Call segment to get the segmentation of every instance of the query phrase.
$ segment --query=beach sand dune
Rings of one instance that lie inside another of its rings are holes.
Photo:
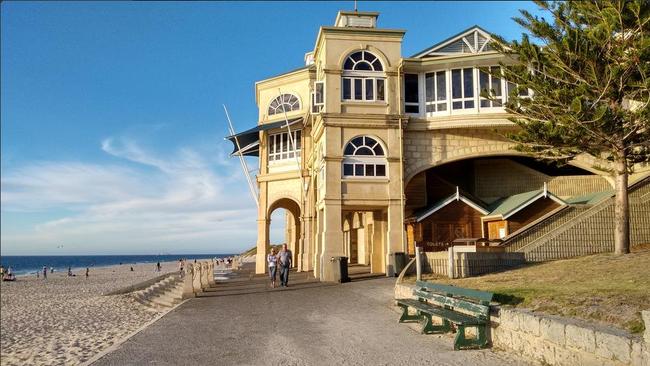
[[[76,277],[68,277],[66,273],[49,274],[47,279],[37,279],[35,275],[19,277],[17,282],[3,282],[0,286],[0,365],[23,365],[27,364],[50,365],[69,365],[82,363],[155,318],[160,313],[138,303],[129,295],[102,296],[104,293],[141,282],[162,274],[154,271],[155,264],[125,264],[116,266],[91,268],[89,278],[85,278],[85,270],[75,271]],[[163,273],[177,270],[177,262],[163,263]],[[131,265],[135,271],[130,271]]]

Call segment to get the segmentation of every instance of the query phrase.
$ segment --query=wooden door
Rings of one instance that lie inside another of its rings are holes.
[[[502,220],[498,221],[492,221],[488,222],[488,239],[501,239],[508,235],[508,226],[506,220]]]

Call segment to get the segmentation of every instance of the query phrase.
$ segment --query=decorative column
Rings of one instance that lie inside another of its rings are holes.
[[[395,260],[394,253],[399,252],[404,252],[405,250],[403,243],[404,232],[402,220],[402,215],[400,202],[391,201],[388,207],[387,224],[388,228],[387,232],[386,259],[386,275],[390,277],[395,276]]]
[[[325,205],[324,214],[324,226],[322,234],[322,249],[320,258],[321,270],[320,281],[332,281],[339,280],[335,277],[334,268],[331,262],[331,258],[335,256],[344,256],[344,238],[342,229],[341,210],[341,206],[338,202]]]
[[[200,281],[202,290],[203,289],[205,289],[209,287],[208,280],[208,267],[207,262],[200,262],[201,270],[201,277]]]
[[[182,273],[183,289],[182,298],[184,299],[194,297],[193,284],[193,267],[189,265],[185,265]]]
[[[202,292],[200,270],[200,264],[196,263],[189,264],[192,268],[192,279],[193,291],[195,295]]]
[[[266,257],[268,253],[269,249],[269,226],[270,220],[264,219],[258,221],[258,239],[257,243],[256,266],[256,274],[264,274],[266,271]]]
[[[214,277],[214,260],[210,260],[208,263],[208,285],[210,286],[215,284]]]

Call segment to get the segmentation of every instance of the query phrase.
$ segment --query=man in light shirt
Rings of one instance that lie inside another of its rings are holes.
[[[287,249],[287,245],[283,243],[282,249],[278,255],[278,262],[280,266],[280,277],[281,287],[288,287],[288,282],[289,270],[292,265],[292,252]]]

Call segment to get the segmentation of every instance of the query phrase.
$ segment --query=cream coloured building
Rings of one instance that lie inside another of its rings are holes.
[[[350,263],[369,266],[370,272],[394,275],[394,254],[400,252],[413,253],[415,244],[432,248],[458,238],[481,237],[501,240],[514,251],[531,245],[515,242],[536,230],[543,230],[575,210],[588,209],[600,203],[595,198],[606,199],[612,183],[592,168],[595,160],[587,155],[573,161],[570,167],[547,167],[514,151],[502,135],[513,127],[501,105],[513,91],[524,95],[528,92],[483,71],[485,67],[496,67],[503,58],[490,47],[491,35],[476,25],[410,57],[401,53],[404,30],[378,28],[378,13],[339,11],[334,26],[320,27],[313,50],[305,55],[305,67],[257,82],[255,90],[259,113],[257,126],[228,138],[235,144],[235,154],[259,157],[258,188],[258,211],[257,272],[264,274],[271,214],[278,208],[286,208],[286,240],[293,251],[298,271],[313,271],[314,276],[325,281],[336,279],[330,259],[337,256],[347,256]],[[646,174],[639,173],[630,181],[639,182],[642,192],[647,185]],[[498,101],[481,98],[481,90],[490,90]],[[643,232],[639,236],[647,240],[649,233]]]

